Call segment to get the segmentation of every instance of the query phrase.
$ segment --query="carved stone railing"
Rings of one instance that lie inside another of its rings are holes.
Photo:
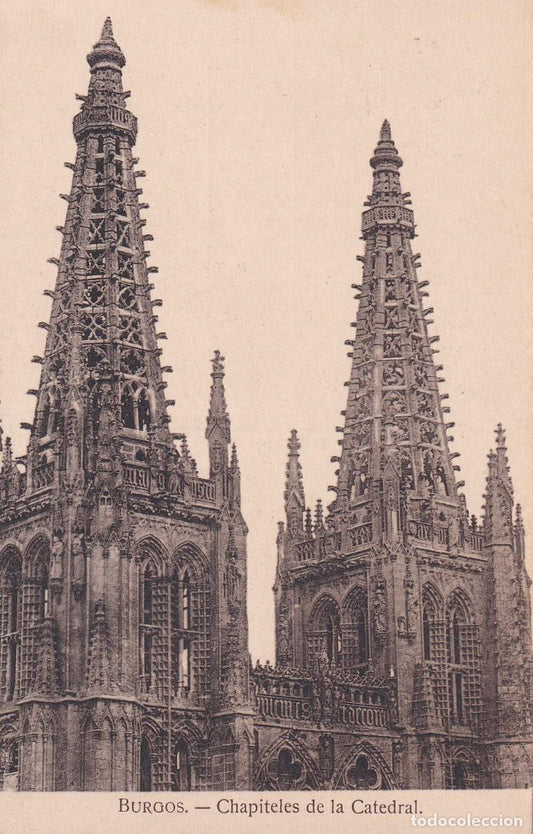
[[[469,533],[468,539],[471,549],[477,551],[483,551],[484,547],[484,536],[483,532],[471,531]]]
[[[52,462],[41,464],[35,467],[32,472],[32,481],[33,489],[37,490],[45,488],[53,484],[54,480],[54,462]]]
[[[376,226],[387,225],[398,225],[402,227],[412,229],[414,226],[414,216],[412,210],[399,206],[377,206],[364,212],[362,216],[362,228],[363,232],[368,231]]]
[[[435,544],[439,547],[449,549],[450,545],[450,531],[448,527],[444,525],[437,525],[430,522],[422,521],[414,519],[410,519],[408,523],[408,530],[410,535],[420,541]],[[484,547],[484,535],[482,531],[472,529],[468,526],[465,531],[463,528],[458,531],[457,543],[460,548],[467,546],[469,549],[481,552]]]
[[[354,549],[370,543],[372,539],[373,530],[371,522],[365,522],[349,529],[348,531],[350,547]]]
[[[148,467],[128,463],[124,465],[123,473],[124,475],[124,482],[128,485],[143,491],[148,491],[150,486],[150,475]]]
[[[180,497],[185,494],[183,478],[159,470],[155,476],[147,465],[127,463],[123,467],[124,482],[136,491],[149,492],[155,487],[157,492],[167,492],[171,495]],[[188,498],[194,502],[211,504],[215,502],[215,483],[204,479],[194,478],[188,482],[186,490]],[[153,483],[154,477],[158,480]]]
[[[97,130],[101,127],[111,127],[125,129],[135,138],[137,134],[137,120],[135,116],[128,111],[113,105],[94,105],[86,107],[74,117],[73,124],[73,131],[77,139],[87,130]]]
[[[189,481],[190,494],[193,500],[212,503],[215,501],[215,486],[213,482],[204,479],[196,478]]]
[[[255,709],[260,716],[277,722],[290,721],[348,725],[373,728],[379,727],[390,728],[396,719],[396,702],[390,682],[381,681],[368,674],[359,676],[346,674],[328,669],[319,672],[282,668],[273,668],[267,665],[263,667],[257,666],[252,673],[252,685]]]
[[[419,540],[422,541],[433,542],[433,534],[432,525],[426,522],[411,520],[409,523],[409,533]]]
[[[298,563],[314,560],[327,558],[341,550],[341,536],[340,532],[326,532],[318,535],[312,535],[296,544],[296,554]]]

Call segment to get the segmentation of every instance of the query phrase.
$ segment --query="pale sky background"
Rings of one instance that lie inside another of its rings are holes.
[[[0,159],[2,182],[0,257],[3,290],[0,311],[0,416],[20,455],[28,436],[17,425],[32,418],[35,399],[24,393],[37,385],[39,368],[29,358],[44,351],[45,334],[35,324],[49,318],[50,302],[41,291],[54,286],[56,269],[45,260],[59,254],[59,234],[53,229],[64,222],[66,204],[57,196],[70,190],[71,173],[61,163],[75,160],[71,121],[78,108],[74,93],[86,93],[90,71],[85,59],[108,13],[127,60],[123,83],[133,94],[127,105],[140,119],[136,153],[148,175],[142,182],[153,265],[159,266],[154,297],[164,298],[158,328],[169,333],[162,360],[175,368],[168,378],[174,431],[185,431],[202,475],[207,475],[205,425],[213,348],[226,355],[228,404],[242,469],[244,511],[250,530],[248,542],[250,644],[253,657],[273,657],[273,586],[277,521],[282,518],[286,440],[292,427],[299,428],[307,500],[330,502],[340,409],[344,409],[349,365],[344,344],[357,311],[350,285],[361,280],[360,214],[371,185],[370,159],[383,118],[388,117],[404,164],[401,186],[411,192],[418,234],[413,248],[423,254],[419,278],[428,280],[435,323],[451,412],[469,508],[479,514],[489,451],[499,419],[507,427],[511,475],[533,539],[532,394],[532,153],[532,14],[526,1],[348,0],[119,0],[0,2]]]

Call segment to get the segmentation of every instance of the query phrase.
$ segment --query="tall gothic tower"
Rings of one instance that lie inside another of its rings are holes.
[[[146,240],[138,180],[143,175],[131,153],[137,137],[137,119],[127,108],[122,83],[124,57],[107,18],[99,40],[88,56],[91,81],[73,125],[77,151],[66,215],[55,286],[49,323],[39,324],[47,333],[44,356],[32,359],[42,366],[34,416],[26,455],[15,462],[9,438],[5,441],[0,478],[0,776],[4,788],[30,790],[109,790],[229,787],[249,785],[251,738],[247,644],[245,524],[240,511],[240,477],[235,446],[230,451],[230,423],[225,404],[223,358],[215,352],[207,430],[210,458],[209,479],[200,478],[184,437],[170,432],[164,376],[173,369],[162,366],[155,309],[162,301],[152,299]]]
[[[365,248],[362,283],[354,287],[360,300],[354,338],[348,341],[352,366],[341,434],[334,499],[325,517],[319,501],[313,518],[305,503],[297,433],[290,436],[285,496],[286,526],[280,525],[275,590],[277,666],[328,672],[329,676],[371,676],[394,686],[399,709],[394,723],[399,734],[392,758],[397,783],[405,787],[521,787],[531,784],[533,761],[531,739],[531,650],[529,582],[524,564],[524,535],[519,511],[513,528],[513,494],[507,466],[504,432],[498,427],[496,453],[490,453],[484,524],[469,516],[456,474],[458,453],[450,451],[448,395],[440,392],[442,366],[435,364],[437,336],[427,333],[433,308],[424,308],[427,281],[418,281],[419,255],[412,252],[415,224],[408,193],[402,192],[399,173],[402,163],[385,120],[371,161],[374,184],[361,220]]]

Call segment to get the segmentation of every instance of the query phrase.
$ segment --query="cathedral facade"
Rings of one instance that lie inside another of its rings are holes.
[[[40,323],[47,336],[38,388],[26,455],[17,459],[6,437],[0,474],[0,787],[6,790],[60,791],[352,789],[526,787],[532,784],[530,581],[524,565],[524,534],[519,505],[515,509],[502,426],[489,457],[483,521],[469,515],[448,444],[451,430],[430,335],[423,282],[417,280],[418,255],[413,255],[414,219],[398,175],[402,162],[385,121],[372,160],[373,188],[361,221],[365,250],[354,339],[348,342],[352,360],[332,504],[306,506],[296,431],[289,438],[285,493],[286,522],[279,523],[275,583],[276,661],[251,667],[248,650],[246,587],[246,524],[241,512],[240,473],[225,398],[223,357],[215,351],[206,431],[210,477],[201,478],[183,435],[171,433],[161,352],[150,273],[139,181],[143,174],[132,154],[138,128],[122,86],[123,55],[108,19],[88,58],[91,81],[73,125],[77,148],[62,240],[49,322]]]

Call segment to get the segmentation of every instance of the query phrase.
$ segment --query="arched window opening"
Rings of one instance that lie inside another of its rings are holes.
[[[0,668],[1,672],[0,683],[0,693],[8,700],[14,700],[17,688],[20,633],[21,599],[21,563],[17,555],[12,555],[8,560],[0,576]]]
[[[183,629],[187,631],[190,627],[190,587],[189,574],[185,573],[183,580],[182,591],[182,609]]]
[[[191,768],[190,757],[188,747],[185,741],[182,738],[177,744],[175,749],[174,770],[174,790],[181,791],[187,791],[191,789]]]
[[[461,672],[449,672],[449,696],[452,722],[461,724],[464,723],[465,716],[464,705],[464,674]]]
[[[155,572],[152,565],[148,563],[145,568],[141,578],[140,597],[141,608],[140,615],[140,670],[141,684],[144,692],[149,692],[153,684],[153,679],[154,617],[154,590]]]
[[[465,618],[463,611],[456,606],[448,608],[446,617],[447,637],[447,650],[448,662],[452,664],[458,664],[462,662],[462,635],[464,630]]]
[[[318,609],[311,613],[307,638],[308,652],[308,659],[310,663],[315,662],[319,663],[324,662],[331,665],[339,665],[342,661],[343,646],[339,611],[337,605],[332,599],[326,598],[319,605]]]
[[[117,137],[116,136],[115,143],[115,153],[118,155],[120,155],[121,151],[120,143],[120,139]]]
[[[369,657],[368,606],[366,593],[363,588],[358,588],[350,592],[347,603],[345,602],[343,609],[343,621],[341,626],[342,636],[342,663],[345,670],[352,672],[364,672],[367,668]]]
[[[125,388],[122,393],[121,402],[121,416],[122,422],[125,428],[134,429],[136,428],[135,419],[135,408],[133,396],[129,388]]]
[[[411,459],[409,455],[403,455],[401,459],[401,480],[404,487],[411,490],[415,488],[414,476],[412,463]]]
[[[431,660],[438,664],[445,664],[446,660],[446,633],[444,616],[442,603],[437,597],[432,588],[424,588],[422,596],[422,633],[423,655],[424,660]]]
[[[454,612],[452,620],[452,624],[451,647],[452,661],[458,664],[461,660],[460,632],[459,627],[459,620],[456,612]]]
[[[141,740],[140,761],[140,791],[144,792],[148,792],[152,790],[152,766],[150,745],[145,735],[143,735]]]
[[[103,135],[99,135],[97,138],[97,153],[103,153],[104,151],[104,139]]]
[[[141,431],[149,428],[151,423],[150,405],[145,391],[142,389],[138,399],[138,427]]]
[[[368,631],[366,611],[359,610],[356,615],[356,620],[358,644],[358,662],[363,665],[368,662]]]
[[[467,773],[465,765],[461,762],[455,762],[452,767],[452,789],[458,790],[462,790],[466,789],[467,785]]]
[[[18,741],[14,741],[11,745],[8,758],[6,772],[11,774],[19,772],[19,750],[20,746]]]
[[[49,616],[50,610],[50,594],[49,581],[48,570],[43,575],[42,593],[41,600],[41,619],[43,620]]]
[[[424,660],[432,660],[431,651],[431,643],[430,622],[427,609],[424,607],[423,616],[423,640]]]
[[[49,423],[50,422],[51,406],[50,396],[47,393],[45,399],[41,416],[40,437],[44,437],[48,435]]]
[[[335,653],[336,633],[335,624],[332,617],[328,616],[326,620],[326,650],[327,658],[330,663],[334,660]]]
[[[172,614],[172,642],[174,649],[173,686],[175,695],[180,694],[187,695],[192,689],[192,663],[193,643],[191,599],[191,584],[189,571],[187,569],[180,578],[178,572],[175,573],[172,584],[171,610]]]
[[[125,428],[143,431],[147,430],[151,424],[151,410],[147,392],[136,383],[132,382],[123,387],[121,398],[121,416],[122,422]]]

